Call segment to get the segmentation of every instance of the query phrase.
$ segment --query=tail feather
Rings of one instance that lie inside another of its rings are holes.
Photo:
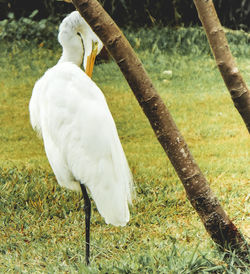
[[[104,218],[106,223],[111,224],[117,226],[125,226],[129,219],[129,209],[128,205],[131,204],[134,197],[133,181],[131,173],[124,153],[119,138],[117,143],[113,144],[112,153],[112,157],[109,159],[106,157],[99,162],[97,170],[94,177],[90,177],[96,181],[88,184],[87,185],[96,204],[97,208],[100,213]]]

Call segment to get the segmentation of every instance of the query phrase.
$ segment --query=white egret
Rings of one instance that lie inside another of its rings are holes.
[[[89,237],[91,206],[87,191],[88,190],[95,202],[97,208],[107,224],[112,224],[116,226],[125,226],[129,220],[129,205],[132,201],[133,191],[133,180],[117,131],[114,121],[102,92],[86,73],[80,69],[83,57],[82,37],[85,50],[84,59],[84,66],[88,74],[92,74],[94,55],[99,52],[102,46],[101,42],[78,12],[74,11],[64,19],[60,25],[58,39],[63,49],[62,56],[56,65],[49,69],[45,73],[35,84],[29,104],[30,118],[32,127],[42,137],[46,154],[58,182],[62,186],[73,190],[82,191],[84,200],[86,235],[86,263],[89,264]],[[92,46],[93,42],[98,45],[93,50]]]

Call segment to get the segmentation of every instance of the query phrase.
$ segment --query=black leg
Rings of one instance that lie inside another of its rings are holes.
[[[87,266],[89,264],[90,248],[90,227],[91,209],[91,202],[88,196],[85,186],[82,184],[80,184],[83,195],[84,201],[85,220],[85,224],[86,242],[86,262]]]

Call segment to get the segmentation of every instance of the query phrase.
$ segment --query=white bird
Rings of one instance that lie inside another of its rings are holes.
[[[86,73],[82,71],[80,67],[83,57],[83,50],[82,39],[85,48],[84,65],[90,75],[92,74],[93,51],[99,52],[102,46],[101,42],[78,12],[74,11],[63,20],[59,28],[58,39],[63,49],[62,56],[56,65],[49,69],[45,73],[35,84],[29,104],[30,118],[33,129],[42,137],[46,154],[58,182],[61,186],[78,191],[82,191],[85,204],[86,246],[86,263],[89,264],[89,237],[91,205],[86,189],[91,195],[99,212],[104,218],[106,223],[118,226],[125,226],[130,218],[128,205],[133,201],[133,180],[117,131],[114,121],[102,92]],[[95,49],[91,48],[93,43],[98,45]]]

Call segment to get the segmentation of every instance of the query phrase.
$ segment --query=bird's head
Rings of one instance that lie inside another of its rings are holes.
[[[74,11],[66,17],[60,25],[58,39],[63,48],[73,52],[76,50],[76,53],[79,54],[79,39],[81,37],[82,41],[81,45],[83,44],[84,48],[84,52],[83,65],[86,73],[90,78],[92,75],[93,69],[96,56],[99,54],[103,47],[103,43],[102,42],[97,35],[96,35],[88,24],[78,11]],[[63,0],[68,3],[73,2],[70,0]],[[78,35],[75,34],[81,34],[80,37]],[[78,62],[77,65],[81,65]],[[70,35],[71,32],[71,37]],[[82,54],[81,57],[82,59]]]
[[[96,56],[99,54],[103,47],[103,43],[102,42],[99,38],[93,31],[86,21],[82,18],[82,22],[81,29],[79,32],[82,38],[84,49],[84,57],[83,64],[85,71],[87,75],[92,76],[93,69]]]

